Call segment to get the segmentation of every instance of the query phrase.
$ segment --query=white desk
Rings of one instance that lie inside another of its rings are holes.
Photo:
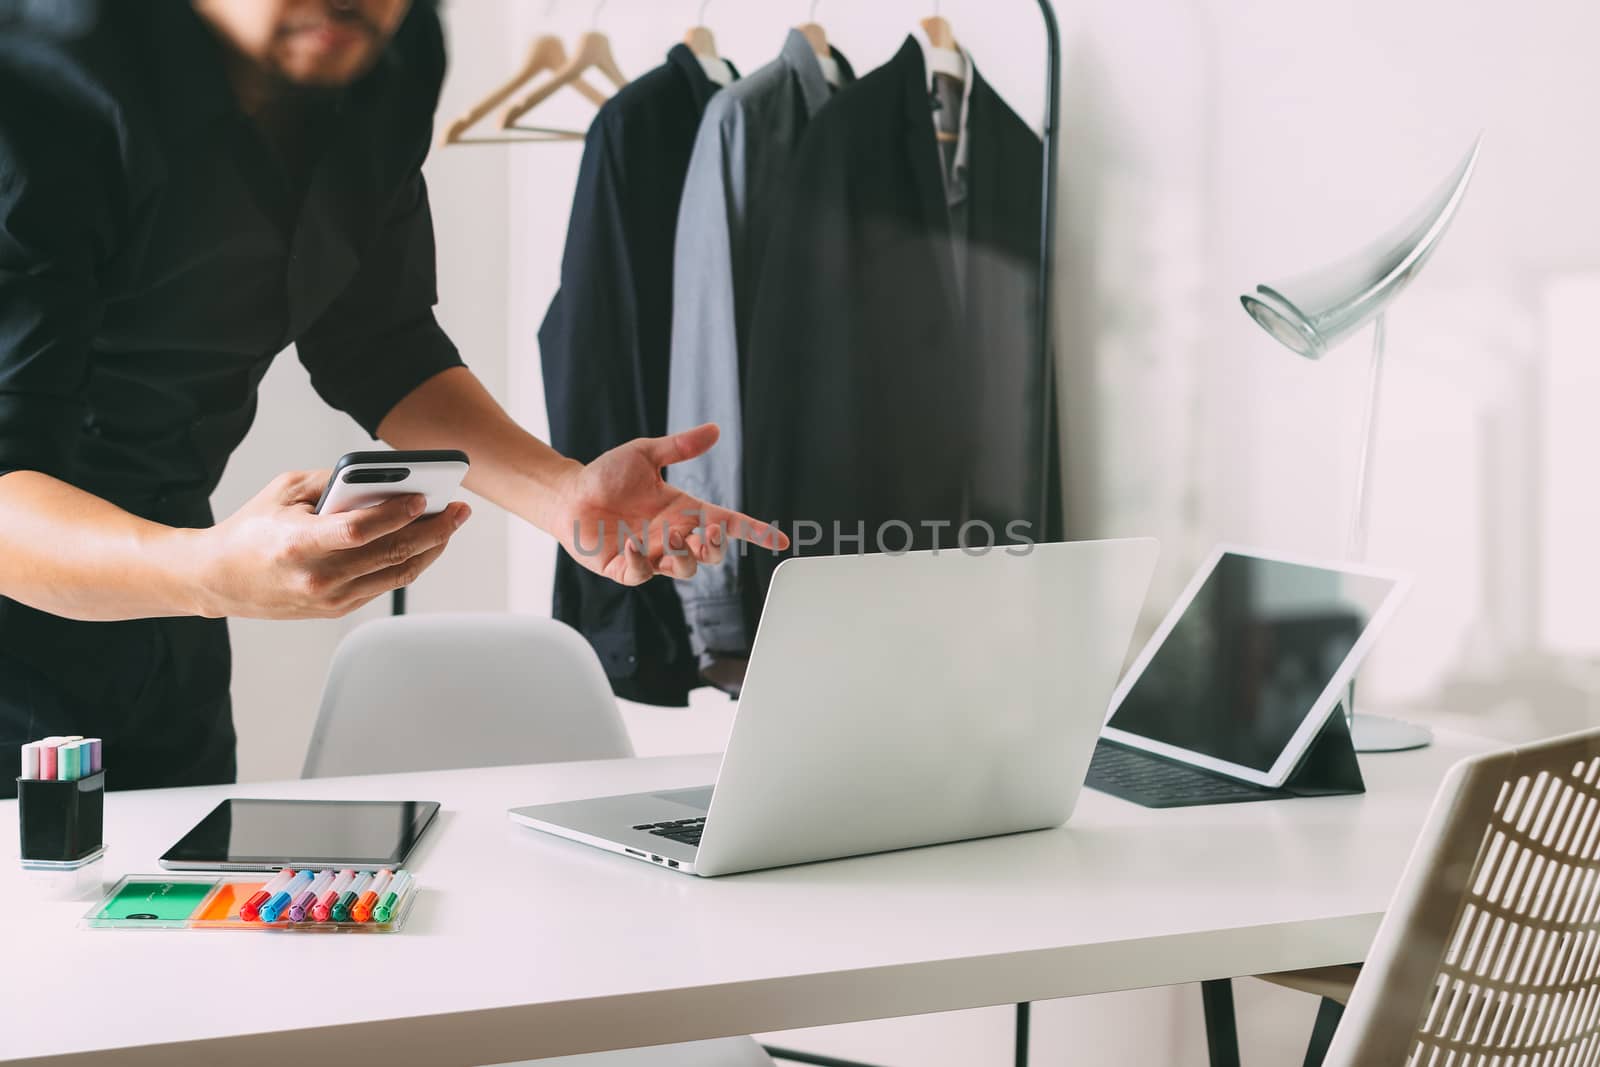
[[[508,823],[506,807],[622,791],[689,786],[711,780],[715,756],[400,775],[109,795],[105,876],[158,871],[156,856],[224,795],[439,800],[444,809],[411,863],[423,890],[405,932],[388,936],[85,930],[76,925],[89,903],[38,903],[16,864],[15,803],[0,804],[0,1061],[53,1057],[52,1063],[138,1065],[323,1063],[345,1056],[396,1067],[476,1064],[1010,1003],[1351,961],[1363,957],[1439,781],[1450,764],[1486,745],[1448,733],[1427,751],[1366,758],[1367,796],[1152,811],[1087,791],[1067,829],[709,880],[696,879],[544,836]]]

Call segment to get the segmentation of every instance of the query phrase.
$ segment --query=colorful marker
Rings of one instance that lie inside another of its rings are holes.
[[[386,868],[376,873],[372,882],[351,909],[351,917],[355,922],[365,923],[371,919],[373,910],[386,891],[394,873]]]
[[[285,888],[278,892],[265,904],[261,906],[259,916],[261,921],[267,923],[275,923],[293,901],[301,895],[311,884],[314,879],[313,871],[305,870],[298,871]]]
[[[389,923],[399,912],[401,904],[405,899],[411,887],[412,877],[409,871],[401,870],[393,878],[382,901],[377,905],[373,912],[373,920],[381,924]]]
[[[312,917],[317,922],[328,922],[334,906],[340,897],[353,882],[356,876],[354,870],[346,870],[338,873],[332,882],[320,896],[313,906]]]
[[[373,877],[371,873],[361,873],[334,906],[331,911],[332,920],[336,922],[346,922],[351,920],[351,910],[370,884]]]
[[[21,750],[21,767],[20,778],[27,780],[32,780],[40,778],[40,757],[43,744],[39,740],[22,745]]]
[[[62,748],[68,758],[71,770],[70,778],[74,780],[86,777],[91,773],[89,769],[91,749],[87,741],[81,738],[77,738],[67,742]]]
[[[75,746],[77,742],[82,741],[82,735],[66,735],[60,738],[58,753],[57,776],[59,780],[74,780],[82,776],[79,764],[78,750]]]
[[[284,868],[241,905],[239,915],[243,921],[257,921],[262,907],[288,885],[297,873],[293,869]]]
[[[295,898],[289,909],[289,919],[293,922],[302,922],[311,916],[311,909],[317,898],[333,880],[336,872],[329,870],[317,874],[309,887]]]
[[[101,738],[88,738],[85,742],[90,748],[90,761],[89,774],[100,773],[103,769],[103,744]]]
[[[40,746],[40,763],[39,778],[43,780],[53,780],[57,779],[59,760],[59,746],[64,742],[65,738],[58,736],[49,736],[36,743]]]

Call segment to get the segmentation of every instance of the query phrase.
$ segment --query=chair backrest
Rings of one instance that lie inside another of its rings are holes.
[[[1600,1063],[1600,729],[1464,760],[1447,777],[1367,960],[1325,1063],[1342,1067],[1491,1067],[1579,1067]]]
[[[633,753],[617,704],[595,652],[578,633],[560,622],[534,616],[444,613],[399,616],[366,623],[349,634],[336,649],[302,775],[312,777],[627,757]]]

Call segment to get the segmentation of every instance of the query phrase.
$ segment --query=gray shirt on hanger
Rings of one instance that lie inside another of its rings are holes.
[[[807,124],[832,93],[817,56],[801,32],[790,31],[779,58],[716,94],[707,106],[691,158],[676,229],[671,361],[668,400],[668,433],[714,421],[723,429],[719,445],[708,454],[668,469],[672,484],[737,510],[742,496],[741,381],[744,349],[759,282],[759,270],[786,171]],[[747,656],[750,646],[738,584],[738,553],[731,550],[721,566],[701,566],[694,578],[677,584],[694,648],[704,669],[721,657]],[[847,61],[834,49],[842,85],[855,80]]]

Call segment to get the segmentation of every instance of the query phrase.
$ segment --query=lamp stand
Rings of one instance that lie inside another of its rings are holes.
[[[1375,320],[1367,396],[1364,410],[1361,449],[1357,472],[1356,501],[1346,545],[1346,558],[1355,561],[1364,561],[1366,556],[1372,491],[1372,464],[1376,441],[1386,339],[1386,316],[1380,313]],[[1433,741],[1432,731],[1428,728],[1387,717],[1354,712],[1355,684],[1353,679],[1344,702],[1344,710],[1355,750],[1360,753],[1402,751],[1425,747]]]

